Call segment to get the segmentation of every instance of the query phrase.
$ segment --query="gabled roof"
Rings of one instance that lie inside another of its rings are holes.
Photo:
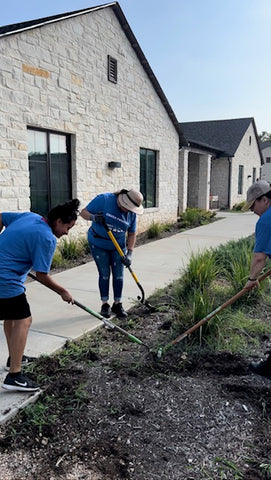
[[[0,38],[5,36],[14,34],[31,29],[38,28],[53,23],[78,16],[83,15],[106,8],[112,8],[125,34],[136,54],[141,64],[161,101],[171,120],[180,138],[180,146],[186,143],[179,123],[162,89],[144,54],[137,41],[118,2],[113,2],[111,3],[103,4],[97,6],[56,15],[10,25],[0,27]]]
[[[250,124],[252,123],[258,145],[259,153],[262,161],[263,161],[254,119],[252,116],[248,118],[244,118],[223,120],[201,121],[197,122],[185,122],[180,124],[185,137],[189,143],[198,144],[203,143],[209,145],[212,149],[216,149],[224,152],[224,156],[228,156],[230,157],[234,156],[237,149],[242,139]]]
[[[271,141],[265,141],[260,143],[261,150],[264,150],[266,148],[271,147]]]

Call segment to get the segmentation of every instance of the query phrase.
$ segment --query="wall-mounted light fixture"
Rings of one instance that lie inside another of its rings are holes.
[[[108,162],[108,167],[111,168],[121,168],[121,162],[110,161],[112,162]]]

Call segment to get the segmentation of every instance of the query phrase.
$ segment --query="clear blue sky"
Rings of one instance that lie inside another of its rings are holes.
[[[258,134],[264,130],[271,133],[271,60],[270,56],[271,44],[271,0],[119,0],[120,5],[171,106],[180,122],[232,118],[255,117]],[[0,13],[0,26],[108,3],[105,1],[79,0],[9,0],[2,2]]]

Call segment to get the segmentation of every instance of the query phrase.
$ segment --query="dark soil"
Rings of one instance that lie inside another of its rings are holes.
[[[271,380],[249,374],[247,359],[226,352],[212,353],[203,349],[189,352],[185,350],[185,343],[168,350],[159,361],[157,355],[157,345],[166,345],[171,335],[171,327],[174,311],[147,313],[140,307],[131,310],[128,321],[122,322],[122,327],[139,338],[151,347],[151,351],[128,340],[118,333],[105,329],[86,337],[81,345],[82,352],[79,356],[76,348],[70,349],[69,359],[65,362],[58,357],[45,357],[37,360],[34,374],[43,379],[44,391],[40,400],[45,402],[46,410],[42,414],[40,408],[29,416],[26,409],[11,423],[1,427],[0,456],[1,464],[8,464],[7,476],[0,476],[1,480],[52,480],[61,479],[116,480],[120,479],[139,480],[167,480],[270,479],[271,449],[270,441],[271,429]],[[265,338],[265,345],[270,344],[270,339]],[[35,415],[41,414],[38,422]]]
[[[183,341],[163,354],[160,361],[157,356],[158,346],[167,344],[177,334],[172,330],[176,312],[170,307],[150,313],[141,305],[132,309],[127,320],[115,322],[150,346],[150,350],[130,341],[123,335],[104,328],[74,344],[68,344],[69,356],[43,357],[36,361],[34,371],[44,390],[40,397],[40,402],[30,416],[26,408],[12,422],[0,427],[0,480],[223,480],[271,480],[271,381],[250,373],[248,367],[249,359],[226,352],[213,353],[203,348],[190,347]],[[265,336],[262,340],[261,352],[255,352],[255,358],[271,346],[271,339]],[[256,313],[266,318],[266,307]]]

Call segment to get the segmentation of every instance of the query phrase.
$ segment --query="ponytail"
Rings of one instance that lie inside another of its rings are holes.
[[[49,212],[47,216],[48,224],[52,227],[54,223],[57,219],[60,219],[63,223],[67,224],[74,220],[77,220],[77,218],[79,214],[79,210],[80,201],[77,199],[73,199],[63,204],[60,204],[52,208]]]

